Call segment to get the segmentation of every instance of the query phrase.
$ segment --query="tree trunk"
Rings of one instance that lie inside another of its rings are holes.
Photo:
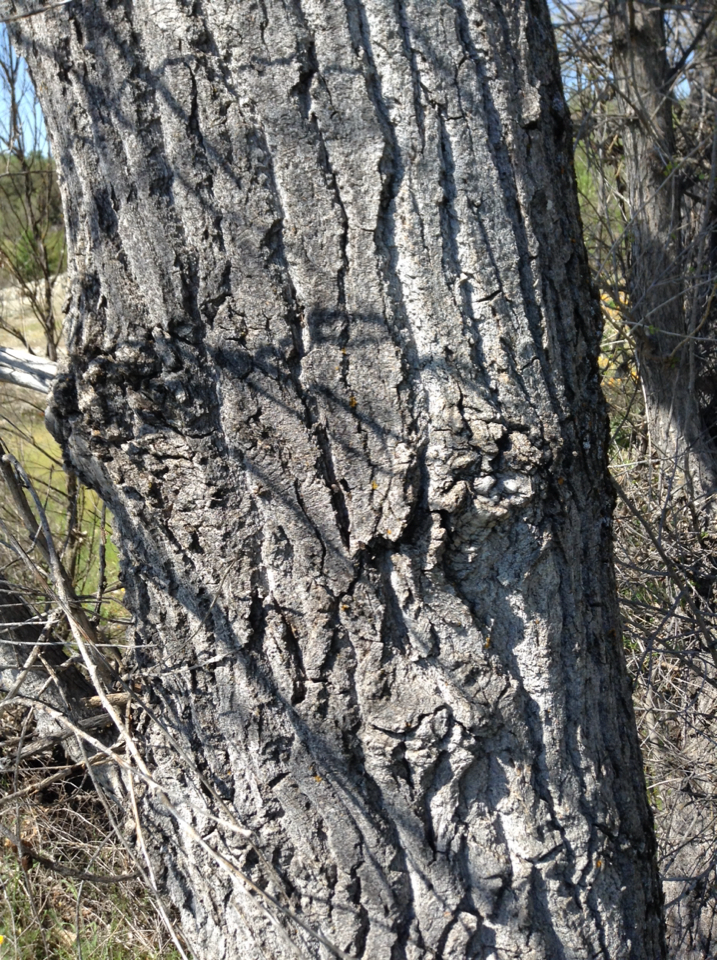
[[[675,476],[687,484],[687,496],[703,511],[717,484],[716,450],[702,422],[696,386],[697,373],[693,335],[699,335],[699,315],[686,316],[681,235],[683,231],[679,173],[675,169],[675,142],[672,114],[673,107],[663,8],[659,3],[650,5],[626,0],[609,0],[612,29],[613,74],[623,121],[624,171],[630,219],[627,227],[631,240],[631,269],[628,278],[628,298],[650,436],[670,484]]]
[[[145,694],[185,754],[179,759],[154,723],[137,732],[146,762],[194,833],[178,825],[156,794],[142,794],[142,816],[155,861],[199,958],[330,957],[331,951],[248,888],[238,870],[346,955],[368,958],[661,958],[664,950],[653,834],[623,657],[611,564],[611,496],[606,470],[606,420],[595,366],[600,323],[580,236],[569,123],[545,4],[410,0],[133,4],[97,0],[17,22],[15,38],[30,62],[52,136],[67,217],[72,289],[66,325],[70,358],[54,389],[49,419],[75,470],[99,491],[114,513]],[[217,826],[232,815],[249,835]]]

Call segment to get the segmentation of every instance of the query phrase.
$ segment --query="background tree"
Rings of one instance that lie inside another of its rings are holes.
[[[56,361],[61,331],[55,293],[58,278],[65,268],[64,234],[61,203],[44,124],[35,91],[23,62],[13,51],[8,34],[4,29],[0,35],[0,98],[6,105],[0,124],[0,281],[5,290],[0,307],[0,329],[33,353],[24,319],[28,313],[41,328],[48,360]]]
[[[713,493],[717,479],[714,444],[701,416],[697,387],[696,338],[705,328],[713,295],[710,256],[705,257],[705,244],[710,245],[714,168],[710,161],[705,183],[692,183],[692,197],[684,203],[690,169],[680,170],[683,158],[678,154],[673,116],[676,104],[674,89],[680,70],[669,63],[664,6],[645,6],[616,0],[608,6],[611,20],[613,81],[617,111],[621,117],[620,140],[623,152],[622,175],[627,190],[625,210],[628,217],[629,258],[626,288],[651,436],[668,471],[673,463],[687,482],[689,497],[700,511]],[[712,123],[712,136],[693,150],[712,157],[715,127]],[[715,15],[703,12],[703,22],[706,28]],[[694,205],[702,206],[702,216],[694,217]]]
[[[578,118],[576,144],[581,171],[588,244],[604,299],[616,308],[609,319],[625,334],[637,361],[651,441],[667,478],[677,471],[687,484],[686,494],[699,512],[707,507],[714,483],[711,369],[714,353],[710,327],[714,304],[714,255],[715,101],[713,85],[715,18],[713,7],[698,2],[675,7],[615,2],[560,4],[560,31],[564,70],[571,90],[570,106]]]
[[[118,6],[100,2],[19,21],[12,28],[39,85],[61,178],[72,264],[68,365],[55,386],[51,420],[72,465],[110,504],[124,552],[124,577],[136,623],[134,662],[145,683],[131,731],[104,694],[135,772],[124,785],[143,815],[137,842],[178,905],[191,942],[201,956],[501,956],[662,957],[663,945],[651,825],[624,668],[612,575],[603,411],[596,374],[600,319],[589,289],[571,166],[571,131],[545,5],[333,3],[205,8]]]
[[[576,151],[585,231],[595,276],[601,287],[606,325],[601,362],[613,417],[612,466],[628,497],[617,513],[618,570],[627,645],[660,843],[660,863],[666,895],[670,956],[706,959],[714,955],[717,936],[714,908],[715,856],[714,694],[715,604],[715,552],[711,529],[714,457],[715,275],[715,12],[713,4],[666,5],[581,3],[561,6],[559,21],[561,55],[576,127]]]

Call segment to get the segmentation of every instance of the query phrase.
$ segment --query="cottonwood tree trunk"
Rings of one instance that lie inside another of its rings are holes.
[[[717,481],[717,452],[702,423],[696,386],[697,372],[693,337],[700,334],[702,317],[697,312],[685,310],[684,268],[687,262],[680,247],[683,232],[680,176],[675,167],[675,139],[672,115],[673,97],[667,53],[663,5],[620,0],[608,0],[612,31],[613,76],[623,121],[624,179],[626,185],[631,245],[631,268],[628,278],[628,297],[650,435],[670,482],[677,476],[700,511],[709,506]]]
[[[146,760],[172,802],[205,840],[180,826],[154,793],[140,795],[148,844],[199,958],[330,957],[314,937],[277,913],[206,852],[211,847],[346,955],[368,958],[662,958],[661,893],[612,581],[605,416],[596,373],[599,321],[580,237],[569,124],[546,5],[536,2],[340,0],[135,4],[95,0],[17,22],[15,39],[29,59],[51,132],[66,211],[72,282],[66,328],[71,359],[55,387],[49,417],[72,465],[110,504],[124,555],[124,580],[136,623],[136,662],[154,709],[252,839],[218,825],[207,814],[228,818],[153,724],[137,731]]]

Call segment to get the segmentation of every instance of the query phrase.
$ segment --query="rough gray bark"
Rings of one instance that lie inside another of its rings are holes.
[[[613,71],[620,113],[624,116],[622,136],[632,254],[628,295],[651,440],[663,461],[666,477],[680,476],[687,483],[687,494],[701,511],[707,506],[717,481],[717,454],[701,419],[696,382],[698,373],[692,336],[704,319],[697,313],[686,316],[681,238],[682,232],[681,178],[675,172],[675,137],[672,118],[673,102],[662,4],[645,5],[625,0],[609,0],[612,34]]]
[[[135,660],[156,711],[256,842],[222,829],[199,809],[226,817],[152,724],[139,731],[144,756],[173,803],[209,845],[348,955],[369,958],[660,958],[663,947],[653,836],[623,659],[612,575],[604,413],[596,370],[599,321],[580,238],[569,125],[546,6],[538,2],[493,3],[423,0],[326,0],[149,4],[97,1],[17,22],[15,38],[30,62],[52,135],[67,219],[72,281],[67,327],[70,362],[55,386],[49,419],[74,467],[111,506],[122,547],[128,600],[137,619]],[[142,797],[142,813],[157,863],[198,957],[330,956],[329,951],[281,916],[274,923],[236,875],[222,871],[152,794]]]

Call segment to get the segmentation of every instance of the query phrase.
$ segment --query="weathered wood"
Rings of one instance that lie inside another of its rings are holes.
[[[127,599],[136,618],[136,656],[156,710],[260,848],[196,812],[200,802],[221,813],[151,724],[141,731],[144,755],[172,801],[206,842],[345,953],[366,958],[662,958],[661,894],[611,574],[611,497],[606,478],[606,423],[596,366],[600,322],[580,237],[568,118],[545,4],[418,0],[330,0],[133,4],[93,0],[12,27],[38,86],[61,178],[72,274],[67,330],[70,358],[53,391],[49,420],[74,468],[110,505],[123,551]],[[142,813],[159,869],[199,957],[255,959],[330,955],[281,916],[275,924],[235,875],[227,875],[155,797],[144,797]]]
[[[0,381],[28,388],[45,394],[49,391],[51,383],[57,371],[57,363],[34,355],[19,349],[0,347]]]
[[[58,741],[63,729],[53,719],[42,711],[42,704],[55,709],[76,711],[76,719],[88,715],[85,702],[94,691],[91,685],[74,664],[70,663],[61,641],[56,638],[51,625],[47,629],[47,620],[36,613],[18,592],[18,588],[0,575],[0,714],[18,704],[16,697],[26,704],[28,698],[37,702],[36,732],[40,741]],[[27,733],[21,743],[2,742],[4,756],[0,760],[0,768],[14,768],[15,758],[14,746],[20,747],[22,757],[27,754],[23,748],[30,742]],[[73,745],[68,748],[71,755]]]

